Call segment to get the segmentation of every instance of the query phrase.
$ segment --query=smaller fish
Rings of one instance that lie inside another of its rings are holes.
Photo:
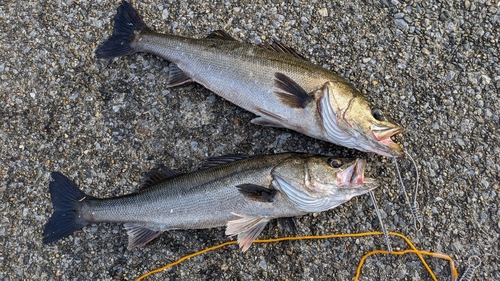
[[[123,223],[128,234],[129,240],[128,248],[141,247],[165,231],[176,229],[199,229],[226,226],[226,234],[230,236],[238,235],[238,242],[242,251],[246,251],[271,219],[278,218],[290,223],[293,217],[313,212],[322,212],[333,208],[357,196],[364,194],[377,187],[377,181],[364,177],[365,160],[343,159],[307,154],[286,153],[274,155],[249,157],[239,156],[227,156],[209,159],[200,170],[185,174],[169,169],[165,169],[152,173],[137,192],[123,196],[101,199],[85,194],[69,179],[59,172],[53,172],[49,189],[54,210],[43,231],[43,243],[54,242],[87,225],[104,222]]]

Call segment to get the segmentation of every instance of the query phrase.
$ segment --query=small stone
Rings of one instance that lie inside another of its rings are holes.
[[[456,73],[452,70],[450,70],[447,75],[446,78],[447,81],[450,81],[455,77]]]
[[[490,84],[491,80],[491,78],[489,76],[485,75],[481,75],[481,77],[483,84],[487,85]]]
[[[318,9],[318,14],[323,17],[327,17],[328,16],[328,12],[327,8],[323,8],[319,10]]]
[[[459,252],[463,250],[463,247],[461,243],[457,241],[453,242],[452,245],[453,247],[455,252]]]
[[[169,11],[168,9],[164,9],[162,12],[162,19],[164,20],[168,19],[169,15]]]
[[[406,31],[407,30],[409,29],[409,26],[407,22],[403,19],[396,19],[395,22],[396,25],[402,29]]]

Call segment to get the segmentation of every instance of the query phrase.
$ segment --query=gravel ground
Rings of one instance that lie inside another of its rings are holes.
[[[95,59],[94,49],[110,35],[118,1],[54,1],[0,0],[0,177],[1,181],[0,280],[129,280],[197,250],[229,240],[221,229],[166,232],[142,249],[126,250],[127,235],[121,225],[107,224],[89,226],[56,243],[43,245],[41,232],[52,211],[48,189],[50,171],[60,171],[72,178],[87,193],[100,197],[118,196],[132,192],[151,168],[162,164],[183,171],[195,170],[206,157],[228,154],[265,154],[292,151],[348,156],[366,156],[362,153],[331,145],[285,129],[265,128],[249,124],[253,115],[227,102],[195,83],[166,90],[167,62],[150,55],[140,54],[116,60]],[[421,175],[421,189],[418,195],[424,226],[420,233],[413,228],[411,214],[397,183],[391,159],[375,156],[369,158],[370,173],[385,184],[375,191],[389,230],[405,234],[421,249],[449,254],[455,261],[460,275],[466,270],[468,256],[478,255],[483,263],[474,275],[474,280],[500,280],[500,221],[499,111],[500,70],[499,59],[500,9],[498,1],[484,0],[447,1],[441,0],[258,1],[238,0],[203,2],[188,0],[181,4],[173,1],[135,1],[134,5],[153,29],[188,36],[203,36],[212,30],[221,29],[248,43],[262,43],[276,37],[312,61],[348,78],[376,105],[383,108],[406,128],[401,142],[415,158]],[[242,253],[232,246],[194,258],[150,279],[189,280],[353,280],[357,263],[365,252],[386,247],[380,237],[291,242],[253,245],[248,252]],[[298,235],[378,231],[380,227],[368,196],[362,196],[328,212],[298,218]],[[416,257],[409,256],[376,256],[368,259],[360,280],[430,280],[429,276]],[[449,265],[440,259],[427,259],[440,280],[450,280]],[[270,223],[259,238],[287,236],[275,223]],[[403,159],[401,168],[408,188],[415,181],[409,161]],[[393,247],[407,248],[399,239],[392,238]]]

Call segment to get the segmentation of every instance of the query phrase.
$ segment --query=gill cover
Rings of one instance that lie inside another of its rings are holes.
[[[386,156],[403,156],[402,148],[397,144],[392,141],[391,137],[404,131],[400,126],[394,123],[379,110],[373,110],[371,104],[356,89],[346,82],[337,81],[335,82],[327,82],[319,92],[318,108],[326,135],[325,139],[331,142],[337,143],[347,147],[353,148],[367,152],[374,152]]]
[[[306,212],[321,212],[335,207],[349,200],[353,197],[363,194],[376,187],[375,181],[368,179],[369,184],[365,185],[362,183],[347,183],[339,181],[344,170],[351,170],[360,171],[355,168],[358,160],[348,159],[337,159],[342,164],[333,166],[331,158],[319,156],[312,157],[295,157],[288,159],[273,169],[272,174],[274,187],[281,192],[300,209]],[[352,177],[358,182],[362,176],[352,174]],[[361,172],[362,174],[364,165],[361,165]]]

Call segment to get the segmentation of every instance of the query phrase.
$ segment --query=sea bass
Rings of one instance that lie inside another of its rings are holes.
[[[198,83],[231,102],[259,116],[251,121],[255,124],[292,129],[309,136],[343,146],[386,156],[399,157],[403,155],[402,147],[390,138],[400,133],[404,130],[392,121],[379,109],[374,108],[350,82],[330,71],[305,60],[298,53],[278,42],[257,46],[243,43],[236,40],[223,31],[215,31],[206,38],[197,39],[158,33],[148,28],[134,8],[128,2],[123,1],[115,18],[115,28],[112,36],[95,51],[98,58],[109,58],[123,56],[141,52],[151,53],[170,61],[167,85],[174,86],[193,81]]]
[[[138,192],[113,198],[99,199],[85,194],[69,179],[59,172],[53,172],[49,189],[54,210],[43,231],[43,243],[50,243],[58,240],[89,224],[105,222],[123,223],[129,238],[128,248],[141,247],[165,231],[176,229],[200,229],[226,226],[226,234],[230,236],[236,235],[241,249],[245,252],[271,219],[278,218],[290,218],[313,212],[322,212],[333,208],[357,196],[367,193],[379,185],[374,179],[364,177],[365,159],[343,159],[307,154],[286,153],[273,155],[248,157],[238,156],[228,156],[209,159],[200,170],[184,174],[168,169],[163,169],[151,175]]]

